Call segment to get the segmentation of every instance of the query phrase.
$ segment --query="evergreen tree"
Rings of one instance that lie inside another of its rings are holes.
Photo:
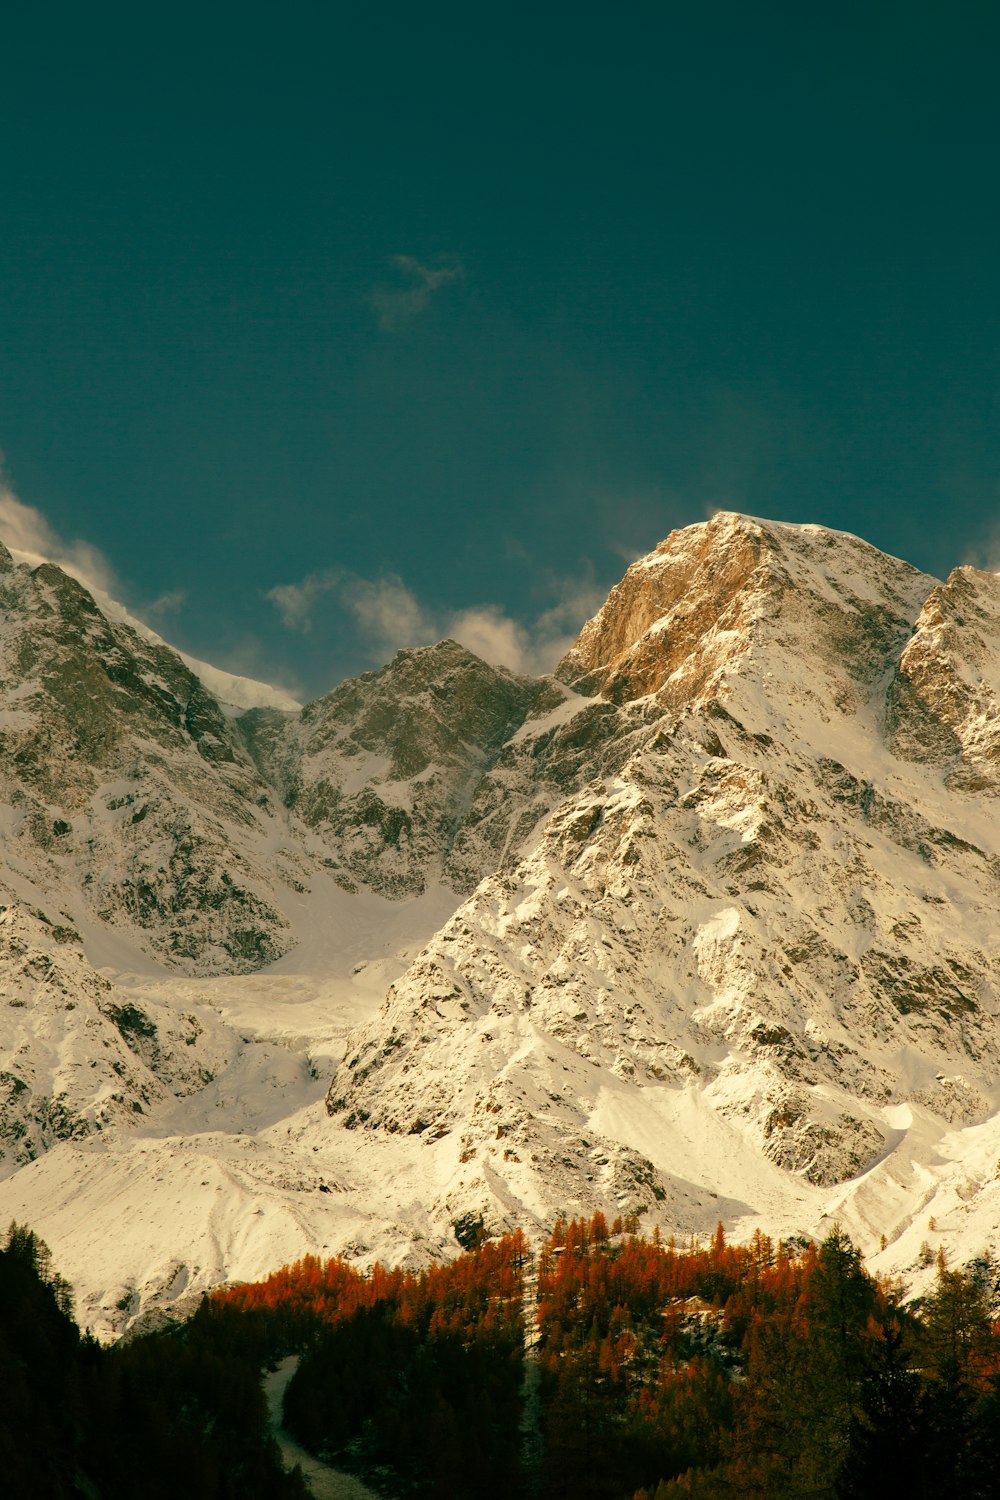
[[[851,1418],[847,1455],[838,1480],[837,1493],[841,1500],[863,1500],[897,1493],[912,1497],[923,1495],[927,1472],[925,1412],[922,1405],[920,1375],[912,1368],[913,1338],[908,1319],[895,1308],[869,1341],[858,1401]]]
[[[926,1367],[921,1407],[925,1434],[924,1472],[927,1495],[949,1491],[975,1500],[1000,1494],[1000,1434],[997,1387],[1000,1368],[1000,1346],[991,1317],[990,1292],[982,1278],[963,1270],[949,1271],[941,1255],[938,1262],[936,1286],[921,1308],[923,1329],[922,1356]]]

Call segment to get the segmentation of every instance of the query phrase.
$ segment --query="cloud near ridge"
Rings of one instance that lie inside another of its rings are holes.
[[[116,596],[119,587],[112,565],[99,549],[80,539],[66,542],[38,510],[20,501],[7,486],[0,482],[0,540],[12,551],[37,564],[46,561],[56,564],[88,588]]]
[[[1000,573],[1000,520],[994,519],[1000,502],[1000,487],[990,498],[990,505],[994,518],[984,524],[979,535],[971,545],[967,546],[962,559],[963,564],[992,573]]]
[[[430,645],[450,637],[487,662],[521,673],[536,675],[551,670],[574,642],[582,623],[603,604],[604,594],[591,580],[554,580],[552,586],[558,601],[528,625],[513,619],[497,605],[487,604],[438,613],[425,607],[397,574],[387,574],[373,581],[344,570],[330,570],[306,576],[299,584],[279,585],[265,594],[276,607],[286,627],[308,633],[312,630],[314,606],[325,593],[334,595],[336,605],[353,618],[359,635],[379,662],[400,649]]]
[[[313,608],[318,597],[339,587],[342,574],[335,570],[328,570],[321,573],[309,575],[297,584],[278,585],[266,591],[264,597],[273,603],[278,610],[283,624],[290,629],[297,629],[307,634],[311,631]]]
[[[146,639],[162,643],[162,639],[148,621],[161,619],[182,610],[187,598],[185,590],[171,590],[144,605],[136,606],[137,614],[123,602],[125,592],[110,562],[99,549],[82,540],[65,541],[39,510],[21,501],[0,478],[0,540],[19,562],[35,567],[48,561],[75,578],[94,595],[99,608],[112,620],[127,625]],[[254,637],[246,637],[235,651],[231,645],[225,653],[230,666],[217,668],[171,645],[180,658],[222,702],[247,708],[265,704],[289,711],[299,708],[299,688],[259,681],[254,675],[258,645]]]

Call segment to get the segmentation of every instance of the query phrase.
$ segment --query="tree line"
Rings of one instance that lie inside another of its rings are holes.
[[[48,1248],[28,1227],[12,1223],[0,1251],[0,1494],[21,1500],[203,1500],[308,1500],[308,1492],[298,1474],[286,1474],[270,1432],[258,1365],[180,1329],[105,1348],[79,1329],[73,1318],[70,1289],[52,1267]]]
[[[747,1245],[729,1244],[720,1225],[712,1238],[679,1244],[599,1215],[559,1222],[533,1253],[521,1233],[487,1241],[458,1259],[417,1272],[308,1256],[259,1283],[218,1288],[182,1326],[105,1350],[75,1327],[69,1290],[33,1232],[13,1225],[0,1258],[0,1469],[17,1496],[167,1497],[301,1500],[307,1493],[298,1474],[284,1474],[268,1430],[259,1372],[290,1352],[301,1358],[285,1399],[285,1424],[317,1455],[360,1474],[390,1500],[492,1500],[523,1495],[543,1500],[863,1500],[901,1492],[910,1500],[1000,1497],[1000,1336],[997,1268],[988,1256],[959,1269],[939,1259],[933,1290],[919,1302],[907,1301],[902,1283],[871,1275],[848,1236],[836,1228],[820,1244],[776,1241],[757,1233]],[[526,1395],[541,1429],[541,1446],[523,1442]]]

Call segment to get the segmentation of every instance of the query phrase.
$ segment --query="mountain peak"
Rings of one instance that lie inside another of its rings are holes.
[[[907,634],[935,580],[852,535],[818,526],[770,522],[722,511],[709,520],[673,532],[650,553],[633,563],[557,669],[558,676],[584,692],[596,692],[618,703],[656,693],[665,706],[680,708],[715,693],[722,674],[751,648],[798,648],[804,634],[813,650],[834,642],[837,659],[850,677],[869,678]]]
[[[522,677],[489,664],[451,639],[430,646],[400,650],[385,666],[348,681],[305,707],[299,719],[275,725],[272,714],[248,715],[242,724],[245,739],[265,777],[282,786],[287,805],[336,852],[337,877],[352,890],[358,880],[383,894],[399,897],[417,895],[440,871],[482,779],[529,714],[550,699],[559,702],[564,695],[550,680]]]
[[[993,801],[1000,788],[1000,578],[963,567],[941,583],[845,533],[724,513],[673,534],[631,567],[560,667],[564,683],[497,670],[452,641],[406,651],[294,714],[258,700],[246,715],[223,713],[179,659],[50,569],[19,568],[0,579],[0,786],[8,917],[0,941],[11,996],[0,1030],[1,1212],[71,1241],[87,1212],[86,1305],[119,1330],[135,1285],[152,1301],[323,1249],[368,1259],[405,1239],[416,1259],[447,1250],[454,1225],[530,1226],[559,1213],[647,1213],[671,1233],[732,1229],[815,1233],[828,1213],[862,1236],[884,1270],[912,1267],[932,1211],[974,1250],[996,1231],[1000,1026],[996,900],[1000,849]],[[323,1113],[311,1057],[338,1065]],[[158,958],[155,974],[121,968],[129,952]],[[121,1221],[141,1225],[146,1250],[120,1238]]]

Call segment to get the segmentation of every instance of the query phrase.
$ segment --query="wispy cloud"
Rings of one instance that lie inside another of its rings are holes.
[[[392,651],[403,647],[426,644],[437,639],[434,617],[423,608],[398,576],[389,573],[375,580],[366,579],[345,569],[330,569],[308,575],[299,582],[276,586],[266,591],[264,597],[274,604],[285,627],[308,635],[312,630],[317,603],[324,595],[335,594],[337,606],[352,616],[362,638],[374,648]]]
[[[982,524],[978,534],[971,543],[967,545],[962,561],[981,570],[995,573],[1000,572],[1000,519],[996,518],[1000,509],[1000,488],[996,488],[986,499],[982,511],[992,518]]]
[[[340,590],[340,602],[353,617],[363,638],[379,650],[392,651],[405,647],[431,643],[438,638],[434,616],[423,608],[414,595],[397,575],[388,575],[373,581],[350,575],[345,577]]]
[[[456,260],[431,267],[408,255],[396,255],[390,260],[396,274],[392,283],[380,283],[373,288],[369,299],[379,327],[384,333],[398,332],[417,318],[425,310],[433,296],[446,285],[464,278],[465,272],[463,265]]]
[[[435,611],[426,607],[397,575],[389,574],[373,581],[343,570],[330,570],[305,577],[300,583],[276,586],[265,595],[275,604],[286,627],[307,633],[312,629],[315,606],[324,594],[334,594],[336,605],[352,617],[360,637],[378,661],[400,649],[422,646],[450,637],[491,664],[505,666],[517,672],[535,674],[549,671],[571,646],[582,624],[603,603],[604,593],[592,580],[549,580],[557,602],[528,623],[515,620],[496,604],[483,604],[450,611]]]
[[[161,595],[143,607],[144,615],[154,620],[161,621],[179,611],[187,603],[187,592],[183,590],[172,590]]]
[[[290,629],[296,629],[308,634],[311,630],[314,606],[320,596],[339,587],[342,576],[338,571],[329,570],[325,572],[309,575],[299,583],[276,586],[266,592],[264,596],[275,605],[285,626]]]
[[[20,559],[35,565],[44,562],[53,563],[75,578],[87,588],[124,605],[127,592],[109,560],[99,548],[81,539],[66,540],[38,509],[20,500],[0,477],[0,541]],[[178,612],[188,600],[184,590],[167,591],[150,602],[133,605],[142,620],[155,624]]]
[[[116,595],[119,591],[113,568],[102,552],[87,542],[80,540],[67,541],[53,528],[40,511],[20,501],[7,486],[0,482],[0,539],[12,551],[34,562],[48,561],[56,564],[89,588]]]
[[[549,591],[557,598],[554,604],[527,623],[516,621],[495,605],[473,607],[451,614],[446,633],[470,650],[493,664],[504,665],[517,672],[536,674],[550,671],[573,644],[582,626],[602,605],[606,596],[606,589],[599,587],[590,575],[575,579],[549,577]]]

